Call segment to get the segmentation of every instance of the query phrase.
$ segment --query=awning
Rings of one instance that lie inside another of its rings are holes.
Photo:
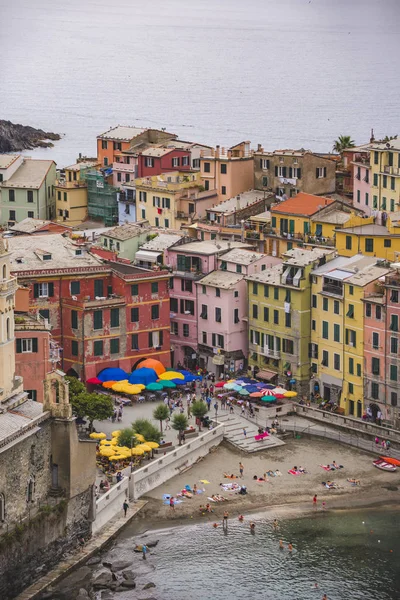
[[[216,365],[224,365],[225,360],[224,355],[215,355],[212,360],[212,363]]]
[[[155,263],[160,255],[162,255],[162,252],[156,252],[145,250],[139,250],[136,252],[135,259],[138,261],[150,262]]]
[[[266,370],[259,370],[255,375],[255,377],[269,381],[278,375],[278,373],[272,371]]]

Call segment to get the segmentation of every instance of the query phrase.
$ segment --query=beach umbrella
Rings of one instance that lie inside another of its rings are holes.
[[[111,446],[111,441],[106,439],[102,439],[100,442],[100,444],[102,447]]]
[[[272,391],[273,391],[274,395],[275,393],[280,394],[285,394],[287,390],[281,387],[274,387]]]
[[[126,380],[128,376],[126,372],[119,368],[106,368],[101,371],[97,376],[100,381],[104,382],[114,380],[112,381],[117,381]]]
[[[250,384],[248,384],[244,386],[247,391],[251,394],[251,393],[259,391],[259,388],[257,386]]]
[[[221,381],[214,384],[216,385],[213,387],[218,388],[223,388],[225,384],[225,382]]]
[[[94,377],[87,379],[86,383],[91,384],[102,384],[103,382],[99,379],[97,377]]]
[[[121,431],[122,430],[114,430],[111,434],[113,438],[116,438],[120,435]]]
[[[137,447],[133,448],[131,453],[133,457],[134,456],[139,456],[143,455],[145,451],[141,448],[140,447]]]
[[[160,383],[164,389],[169,388],[171,389],[176,387],[176,383],[175,383],[172,381],[166,380],[162,381],[160,380],[156,383]]]
[[[241,377],[241,381],[243,381],[245,383],[251,383],[256,380],[253,379],[248,377]]]
[[[282,394],[276,393],[274,393],[274,397],[277,399],[282,399],[286,397]]]
[[[232,390],[236,392],[241,392],[239,391],[245,390],[245,388],[239,385],[235,384],[233,384],[233,386]]]
[[[296,397],[298,395],[297,392],[293,391],[287,391],[286,393],[285,391],[284,397],[291,398]]]
[[[167,372],[161,374],[159,378],[159,379],[164,380],[184,380],[185,376],[181,373],[176,371],[165,371]]]
[[[261,391],[256,391],[258,392],[254,392],[250,393],[250,397],[253,398],[261,398],[263,396],[263,392]]]
[[[238,393],[243,396],[247,396],[250,395],[248,391],[244,388],[241,388]]]
[[[273,384],[263,383],[259,385],[262,385],[267,389],[271,390],[275,388],[275,386]]]
[[[145,386],[141,384],[130,384],[128,383],[123,391],[124,393],[129,394],[140,394],[142,390],[146,389],[145,388]]]
[[[147,385],[153,382],[156,382],[159,377],[157,373],[154,369],[150,368],[142,367],[144,368],[139,368],[132,372],[129,377],[129,383],[134,384],[140,384]]]
[[[113,456],[115,452],[114,449],[115,448],[101,447],[100,451],[100,455],[106,457]]]
[[[146,390],[151,391],[160,391],[164,388],[163,387],[162,383],[152,382],[154,383],[151,383],[146,386]]]
[[[104,388],[106,388],[111,389],[112,387],[116,382],[117,381],[112,380],[110,381],[105,382],[102,384]]]
[[[151,358],[147,358],[140,362],[137,368],[137,370],[143,368],[149,368],[154,370],[157,374],[159,376],[166,371],[166,370],[164,366],[161,362],[161,361]]]
[[[136,447],[143,449],[146,452],[151,452],[152,450],[151,446],[148,446],[147,443],[143,443]]]
[[[236,387],[241,388],[241,386],[236,386],[236,384],[232,382],[228,383],[225,383],[223,387],[228,390],[234,390],[235,388]]]
[[[114,383],[114,384],[111,389],[114,391],[122,393],[126,387],[128,380],[124,380],[119,382]]]
[[[158,443],[153,441],[148,441],[150,442],[146,442],[146,445],[153,449],[160,447]]]
[[[144,443],[145,441],[145,439],[143,435],[139,433],[134,433],[135,438],[140,442]]]
[[[260,399],[264,402],[271,403],[276,401],[276,398],[273,396],[265,396]]]
[[[186,381],[183,379],[174,379],[172,380],[171,380],[176,386],[181,385],[186,385]]]

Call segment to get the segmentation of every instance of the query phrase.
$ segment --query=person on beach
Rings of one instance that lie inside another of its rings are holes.
[[[243,477],[244,467],[242,463],[240,461],[239,464],[239,470],[241,479]]]
[[[170,500],[169,504],[171,509],[174,510],[174,497],[171,497]]]
[[[129,505],[126,500],[125,500],[123,504],[124,516],[125,517],[126,517],[128,508],[129,508]]]
[[[192,490],[194,495],[198,494],[197,493],[197,485],[196,482],[193,486]]]
[[[228,522],[229,513],[226,510],[223,515],[223,524],[224,528],[227,528]]]
[[[273,527],[276,531],[277,530],[279,525],[278,526],[278,522],[276,518],[275,518],[273,522]]]
[[[255,531],[255,524],[256,523],[252,522],[250,524],[250,529],[251,533],[254,533]]]
[[[242,521],[243,523],[244,517],[243,515],[239,515],[238,518],[238,519],[241,523]]]
[[[292,543],[290,543],[289,542],[288,547],[289,552],[292,552],[293,548]]]
[[[142,556],[143,560],[146,560],[147,548],[147,547],[144,543],[142,546]]]
[[[313,498],[313,507],[316,508],[317,508],[317,495],[315,494]]]
[[[247,436],[247,432],[245,428],[243,428],[243,434],[246,439]]]

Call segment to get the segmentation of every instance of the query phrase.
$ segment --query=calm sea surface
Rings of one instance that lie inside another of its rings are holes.
[[[238,599],[277,600],[320,600],[325,592],[330,600],[397,600],[400,596],[400,571],[399,567],[400,545],[399,531],[400,513],[383,510],[379,512],[370,510],[312,515],[306,518],[281,520],[279,532],[274,532],[271,523],[263,514],[253,515],[257,526],[255,535],[250,534],[248,522],[243,524],[231,518],[226,536],[221,527],[215,530],[210,522],[157,531],[152,537],[161,540],[149,560],[157,567],[148,579],[157,585],[154,596],[163,600],[208,600],[215,597],[219,600]],[[134,537],[127,529],[118,540],[117,548],[112,551],[113,559],[130,557]],[[295,550],[291,553],[279,550],[279,538],[287,544],[291,541]],[[129,593],[119,593],[114,597],[123,600],[129,599]]]
[[[54,158],[61,167],[71,163],[79,152],[95,154],[95,136],[117,123],[168,128],[186,139],[229,145],[247,138],[269,149],[301,146],[320,151],[329,150],[338,134],[351,134],[358,143],[368,140],[371,126],[378,136],[400,133],[400,79],[398,71],[400,44],[400,0],[205,0],[121,0],[114,2],[105,0],[0,0],[1,117],[66,134],[53,150],[35,152],[34,156]]]

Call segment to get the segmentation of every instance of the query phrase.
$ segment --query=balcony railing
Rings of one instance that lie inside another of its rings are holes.
[[[400,176],[400,167],[398,167],[386,165],[386,166],[383,167],[383,173],[395,176]]]
[[[67,189],[82,188],[86,188],[87,186],[87,182],[85,181],[74,181],[58,180],[56,183],[56,187],[59,187]]]
[[[322,290],[323,292],[336,295],[337,296],[343,296],[343,286],[338,286],[330,284],[324,284]]]
[[[124,296],[118,296],[113,294],[112,296],[104,297],[95,297],[97,298],[86,297],[79,299],[77,297],[73,297],[63,298],[62,301],[63,304],[82,306],[84,308],[97,308],[95,307],[103,308],[111,306],[123,305],[126,301]]]

